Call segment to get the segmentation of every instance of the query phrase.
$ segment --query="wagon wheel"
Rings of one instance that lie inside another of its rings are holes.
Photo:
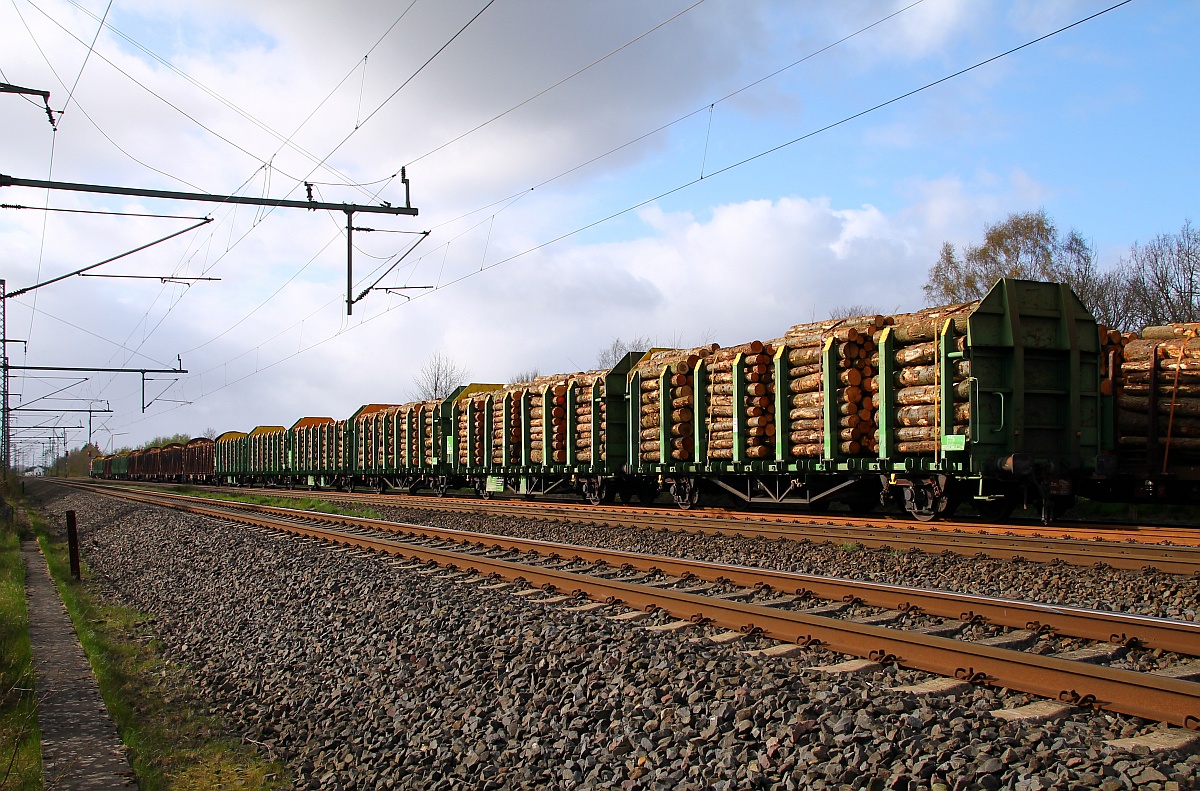
[[[925,484],[914,486],[906,491],[905,508],[917,520],[923,522],[929,522],[949,514],[951,504],[949,496],[944,492],[937,492],[931,484]]]
[[[673,483],[670,488],[670,492],[677,507],[683,510],[688,510],[698,502],[699,496],[699,490],[692,479],[688,478],[684,478]]]

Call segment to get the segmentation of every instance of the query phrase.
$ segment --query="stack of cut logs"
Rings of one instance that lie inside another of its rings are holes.
[[[1156,373],[1157,426],[1158,444],[1170,451],[1193,455],[1200,451],[1200,323],[1180,323],[1146,328],[1141,332],[1141,339],[1128,342],[1124,347],[1123,386],[1118,399],[1118,429],[1120,446],[1127,448],[1146,448],[1151,395],[1151,375]]]
[[[429,401],[419,405],[419,416],[422,426],[423,439],[422,437],[424,461],[425,465],[432,465],[437,454],[434,442],[435,415],[437,402]]]
[[[732,459],[735,454],[734,422],[739,411],[745,411],[747,429],[744,441],[746,458],[760,459],[769,457],[775,432],[773,399],[774,389],[774,377],[771,359],[773,349],[758,340],[743,345],[716,350],[706,359],[707,389],[706,425],[708,438],[707,451],[708,459],[719,460]],[[745,394],[740,403],[734,403],[734,360],[739,353],[743,355],[745,387]]]
[[[1106,395],[1119,395],[1113,388],[1113,379],[1117,380],[1115,385],[1119,388],[1123,382],[1122,375],[1124,356],[1124,346],[1131,341],[1138,340],[1137,334],[1123,334],[1118,330],[1110,328],[1097,324],[1101,353],[1100,362],[1101,384],[1101,394]],[[1110,378],[1110,370],[1115,370],[1116,376]]]
[[[954,321],[957,351],[964,350],[967,321],[972,311],[979,306],[975,303],[939,307],[894,317],[892,336],[895,340],[894,355],[895,410],[894,427],[897,454],[932,454],[940,450],[941,435],[967,433],[970,416],[969,390],[970,362],[962,359],[955,360],[952,367],[954,408],[953,425],[943,426],[940,419],[941,387],[937,354],[938,338],[947,318]]]
[[[460,465],[482,467],[485,462],[487,436],[485,434],[485,412],[487,405],[487,394],[458,400],[455,406],[457,420],[458,460]]]
[[[579,374],[572,378],[571,385],[574,389],[576,462],[585,463],[593,463],[592,443],[593,431],[599,432],[596,438],[599,458],[594,461],[599,462],[606,460],[605,444],[607,419],[604,392],[606,371],[598,370]],[[594,412],[593,408],[593,387],[599,381],[600,399]]]
[[[640,363],[635,369],[641,376],[640,408],[640,451],[642,462],[660,462],[661,399],[669,399],[670,407],[668,414],[669,423],[667,433],[671,450],[665,455],[669,461],[691,461],[695,441],[694,422],[694,371],[696,363],[712,354],[718,347],[714,344],[691,350],[672,349],[656,352]],[[660,374],[664,366],[668,367],[668,393],[660,393]]]
[[[567,377],[562,375],[535,378],[530,387],[530,453],[532,463],[566,463],[566,404]]]
[[[875,335],[890,321],[882,316],[865,316],[793,326],[779,342],[787,348],[791,402],[789,417],[791,456],[796,457],[822,456],[824,452],[825,431],[823,405],[824,401],[823,349],[827,339],[832,337],[835,343],[836,375],[836,399],[838,406],[838,446],[840,454],[851,455],[873,452],[877,449],[874,393],[877,392],[876,372]]]
[[[524,383],[519,385],[514,385],[494,394],[492,402],[493,427],[492,440],[492,464],[501,465],[504,461],[504,445],[508,444],[510,464],[516,465],[520,463],[521,441],[521,400],[524,389],[528,384]],[[509,417],[507,427],[504,418],[504,404],[509,403]]]

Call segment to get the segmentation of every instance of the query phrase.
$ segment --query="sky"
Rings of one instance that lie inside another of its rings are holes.
[[[144,388],[138,374],[12,371],[15,461],[39,461],[52,425],[75,448],[87,439],[89,414],[31,410],[112,408],[91,416],[94,441],[103,449],[139,444],[155,436],[292,424],[303,416],[349,417],[361,404],[411,401],[416,371],[436,352],[452,357],[474,382],[507,382],[520,371],[586,371],[614,338],[646,337],[661,346],[768,339],[850,304],[888,313],[922,307],[925,278],[943,242],[968,245],[1011,212],[1044,209],[1063,230],[1075,228],[1094,245],[1101,267],[1116,267],[1132,246],[1200,218],[1197,80],[1200,5],[1188,2],[1071,0],[844,2],[439,0],[171,4],[141,0],[13,0],[0,4],[0,81],[49,92],[59,126],[54,132],[39,99],[0,93],[0,173],[22,178],[304,201],[307,181],[323,202],[404,205],[403,167],[416,216],[355,214],[354,265],[355,295],[378,283],[346,316],[345,213],[0,187],[0,211],[0,273],[11,292],[128,252],[211,216],[212,222],[93,270],[141,278],[71,277],[6,301],[12,365],[186,369],[186,374],[150,374]],[[46,207],[126,215],[46,212]]]

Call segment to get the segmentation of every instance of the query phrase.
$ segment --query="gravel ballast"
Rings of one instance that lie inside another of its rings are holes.
[[[988,712],[1029,702],[1028,696],[979,687],[957,696],[924,699],[888,690],[928,676],[891,666],[865,675],[834,677],[808,669],[844,658],[815,650],[787,660],[746,656],[740,643],[719,646],[691,640],[693,635],[654,633],[595,614],[570,613],[497,590],[416,573],[399,561],[34,482],[29,489],[59,524],[66,509],[78,512],[84,556],[99,591],[108,599],[152,614],[165,657],[189,673],[201,697],[194,705],[220,716],[233,732],[286,761],[301,788],[696,788],[929,789],[1188,788],[1200,770],[1200,757],[1171,752],[1135,755],[1102,744],[1162,727],[1133,718],[1080,711],[1045,724],[1004,723]],[[743,542],[737,562],[750,563],[780,542]],[[727,540],[702,539],[718,554]],[[798,544],[797,551],[831,551]]]
[[[685,558],[968,593],[1194,621],[1200,614],[1200,576],[1171,575],[1159,572],[1003,560],[947,554],[927,554],[916,550],[902,551],[820,542],[694,534],[653,529],[652,517],[641,529],[434,511],[421,508],[372,506],[384,519],[447,528]]]

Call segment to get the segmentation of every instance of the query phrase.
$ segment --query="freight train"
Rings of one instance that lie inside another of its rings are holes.
[[[1018,506],[1038,508],[1047,522],[1073,504],[1076,495],[1104,501],[1196,502],[1200,491],[1200,381],[1200,345],[1194,324],[1155,329],[1147,341],[1105,330],[1066,285],[1004,278],[979,301],[894,316],[866,316],[796,325],[780,338],[731,346],[635,351],[605,370],[542,377],[512,385],[465,383],[445,398],[400,404],[367,403],[345,420],[305,416],[290,427],[270,425],[94,459],[92,475],[112,479],[408,492],[472,489],[480,496],[574,494],[593,502],[656,501],[664,491],[680,508],[689,508],[704,490],[746,505],[799,505],[819,512],[838,502],[858,514],[892,502],[920,521],[947,516],[965,504],[987,518],[1005,518]]]

